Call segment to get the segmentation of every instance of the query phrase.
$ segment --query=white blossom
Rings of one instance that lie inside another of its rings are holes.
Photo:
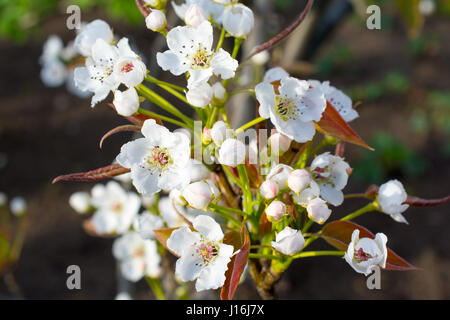
[[[171,133],[168,129],[157,124],[153,118],[145,121],[141,130],[144,137],[128,143],[122,146],[120,154],[117,157],[117,162],[123,166],[130,169],[133,183],[137,190],[144,195],[151,195],[163,190],[170,190],[176,188],[181,189],[189,183],[189,175],[185,172],[190,160],[190,142],[186,135],[178,132]]]
[[[271,168],[271,169],[269,173],[266,178],[268,180],[272,180],[276,182],[279,190],[280,191],[286,190],[288,187],[287,183],[289,175],[293,170],[293,168],[287,165],[283,164],[278,164]]]
[[[348,170],[351,167],[341,157],[332,155],[328,151],[318,156],[312,161],[310,169],[313,179],[316,181],[320,188],[320,194],[323,199],[335,206],[341,205],[344,199],[343,193],[341,190],[346,186],[348,179]]]
[[[314,199],[319,197],[320,195],[320,188],[318,184],[313,180],[311,178],[309,185],[299,193],[294,193],[293,195],[293,199],[295,203],[302,206],[306,208],[310,202]]]
[[[23,216],[26,213],[27,209],[27,204],[24,198],[22,197],[16,197],[12,198],[9,204],[10,205],[10,209],[13,215],[14,215],[17,217]]]
[[[285,227],[282,231],[277,234],[275,241],[271,242],[272,247],[278,251],[286,255],[293,255],[302,250],[305,244],[304,238],[300,230],[296,230],[289,227]]]
[[[59,60],[59,57],[64,48],[64,45],[62,40],[59,36],[55,35],[50,35],[45,42],[43,46],[43,50],[42,54],[39,59],[40,64],[45,64],[51,62],[55,60]]]
[[[202,180],[209,179],[211,174],[211,172],[205,166],[201,161],[194,159],[190,159],[188,170],[191,182],[201,181]]]
[[[402,214],[407,208],[408,210],[409,205],[404,203],[407,199],[407,194],[401,182],[397,180],[391,180],[380,186],[378,193],[377,200],[383,212],[391,216],[395,221],[403,223],[408,223]]]
[[[207,20],[208,20],[207,14],[202,8],[202,7],[197,4],[193,4],[188,7],[184,16],[184,20],[186,24],[193,27],[197,27],[202,23]]]
[[[139,211],[141,204],[140,196],[133,192],[128,192],[121,187],[120,184],[115,181],[110,181],[105,185],[97,184],[92,190],[91,204],[96,210],[92,218],[92,224],[96,232],[101,235],[118,234],[122,234],[128,231]]]
[[[237,38],[241,38],[246,36],[250,33],[254,26],[254,16],[252,10],[246,6],[240,3],[237,3],[226,6],[222,16],[222,22],[223,26],[228,33]]]
[[[164,223],[162,219],[157,215],[149,211],[145,211],[138,216],[137,216],[133,224],[135,231],[139,233],[140,236],[144,239],[154,239],[155,237],[154,230],[164,228]]]
[[[195,286],[197,291],[212,289],[216,289],[223,286],[225,279],[225,273],[234,251],[233,246],[222,243],[224,235],[219,224],[213,220],[213,218],[203,215],[199,215],[193,221],[193,228],[197,231],[192,231],[187,227],[183,227],[174,231],[166,242],[169,249],[180,257],[177,261],[175,273],[183,281],[192,281],[197,280]]]
[[[115,107],[118,114],[124,116],[130,116],[134,114],[138,111],[140,105],[139,98],[137,92],[134,88],[130,88],[124,91],[116,90],[114,93],[114,98],[113,103]]]
[[[46,86],[51,87],[58,87],[62,85],[66,80],[68,75],[68,71],[65,65],[61,61],[57,60],[53,60],[53,61],[45,63],[42,68],[40,73],[40,77],[42,81]]]
[[[264,81],[270,83],[276,82],[289,77],[289,75],[283,68],[279,67],[275,67],[266,71],[264,78]]]
[[[171,30],[167,35],[167,42],[169,49],[163,53],[157,53],[157,61],[160,67],[165,71],[169,70],[173,75],[180,75],[189,72],[188,88],[192,88],[198,86],[207,82],[213,74],[219,76],[223,79],[229,79],[235,77],[235,71],[238,66],[238,62],[230,56],[228,52],[222,49],[216,52],[212,51],[213,37],[213,29],[210,21],[205,21],[196,28],[190,26],[176,27]]]
[[[75,192],[70,196],[69,201],[70,206],[78,213],[83,214],[87,213],[91,207],[91,198],[88,192]]]
[[[157,248],[157,243],[153,240],[144,240],[137,232],[129,232],[117,239],[115,241],[113,245],[113,254],[116,259],[120,261],[120,269],[125,279],[133,282],[137,282],[145,276],[148,276],[154,278],[159,277],[161,273],[161,268],[160,266],[161,258],[158,253]]]
[[[328,207],[325,201],[320,198],[315,198],[310,201],[309,201],[307,205],[307,209],[308,217],[315,222],[319,224],[322,224],[326,222],[331,214],[331,210]]]
[[[205,15],[205,19],[214,21],[216,23],[221,23],[222,15],[224,10],[224,6],[219,4],[212,0],[186,0],[185,3],[178,5],[172,0],[172,5],[177,16],[181,19],[188,23],[186,20],[186,16],[189,9],[192,5],[197,5],[201,8]]]
[[[351,98],[346,95],[340,90],[330,85],[328,80],[322,83],[316,80],[309,80],[308,82],[311,87],[320,89],[324,94],[326,99],[339,113],[346,122],[350,122],[359,117],[359,115],[357,111],[353,109],[353,104]]]
[[[231,138],[226,140],[222,143],[218,153],[218,159],[219,163],[227,166],[236,167],[241,164],[245,163],[246,151],[246,147],[244,143],[236,139]]]
[[[136,54],[130,49],[127,38],[123,38],[117,43],[117,47],[109,44],[102,39],[98,39],[92,47],[92,56],[87,58],[85,67],[79,67],[75,69],[74,74],[75,83],[78,88],[83,91],[89,91],[94,93],[91,104],[92,107],[99,102],[105,99],[110,91],[114,91],[122,83],[130,88],[136,86],[142,82],[146,73],[146,67]]]
[[[199,108],[204,108],[210,104],[213,98],[213,90],[211,86],[207,83],[204,83],[200,85],[189,89],[187,93],[186,94],[187,101],[192,105]]]
[[[264,118],[270,118],[277,131],[298,142],[303,143],[311,140],[316,132],[314,121],[320,121],[322,114],[326,107],[326,102],[325,97],[320,89],[310,88],[307,81],[297,79],[289,77],[281,79],[281,84],[278,88],[279,94],[276,93],[272,84],[264,81],[255,87],[256,98],[260,104],[259,111],[260,116]]]
[[[365,238],[359,238],[359,230],[355,229],[352,234],[351,242],[348,247],[344,257],[345,259],[356,272],[365,274],[367,276],[372,273],[375,267],[377,266],[385,268],[388,253],[386,245],[387,241],[386,235],[382,233],[376,233],[375,239]]]
[[[211,137],[214,142],[217,146],[220,146],[227,138],[227,131],[229,130],[225,122],[223,121],[217,121],[213,126],[210,131]]]
[[[108,44],[112,43],[114,36],[112,31],[109,25],[104,21],[99,19],[91,22],[84,26],[81,31],[77,36],[74,43],[75,47],[80,54],[87,57],[92,55],[92,48],[98,39],[102,39]]]
[[[221,82],[216,82],[212,87],[213,91],[213,95],[214,99],[218,100],[219,102],[223,102],[226,98],[226,94],[227,94],[226,90],[223,86]]]

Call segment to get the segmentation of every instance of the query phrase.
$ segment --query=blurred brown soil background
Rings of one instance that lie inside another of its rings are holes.
[[[116,293],[115,262],[111,253],[112,240],[89,237],[82,228],[83,217],[77,215],[68,205],[69,194],[79,190],[90,190],[92,183],[65,183],[51,184],[52,179],[59,174],[89,170],[109,164],[117,155],[122,144],[131,138],[130,134],[119,134],[106,141],[101,151],[97,142],[106,131],[126,122],[116,116],[103,102],[91,110],[88,100],[79,99],[67,92],[64,87],[56,89],[47,88],[40,82],[38,61],[42,48],[42,41],[33,40],[20,47],[2,40],[0,47],[3,62],[0,66],[0,152],[7,156],[7,165],[0,169],[0,190],[11,196],[22,195],[28,200],[30,220],[29,233],[15,274],[23,295],[26,299],[113,299]],[[411,81],[411,87],[406,94],[378,99],[374,102],[365,103],[359,108],[360,116],[351,126],[367,141],[377,130],[388,132],[421,154],[427,162],[427,172],[415,178],[394,176],[403,182],[410,194],[427,198],[440,197],[449,193],[450,179],[449,160],[439,151],[445,137],[437,133],[424,136],[410,132],[406,123],[411,111],[410,106],[425,103],[424,88],[450,89],[450,38],[448,21],[437,18],[427,21],[425,31],[440,37],[440,48],[430,56],[415,58],[408,55],[405,31],[399,27],[388,32],[370,31],[346,20],[322,50],[326,51],[335,46],[344,44],[351,47],[356,54],[351,63],[352,74],[343,70],[333,73],[330,80],[333,85],[344,88],[380,79],[387,69],[405,73]],[[281,299],[450,299],[450,245],[448,234],[450,228],[449,205],[432,208],[410,208],[405,215],[411,225],[397,224],[386,215],[378,213],[367,214],[356,221],[374,232],[383,232],[388,235],[390,248],[423,270],[411,272],[382,272],[382,290],[370,291],[366,288],[365,277],[354,272],[345,261],[334,257],[322,257],[297,260],[283,277],[277,287]],[[115,33],[129,38],[147,59],[154,59],[155,52],[151,47],[151,33],[142,28],[135,30],[120,24],[113,24]],[[82,272],[82,290],[71,291],[66,288],[66,267],[72,264],[80,265]],[[55,17],[44,25],[44,34],[58,33],[66,42],[74,37],[73,33],[65,29],[62,17]],[[348,200],[344,205],[334,210],[332,218],[339,218],[363,205],[362,200]],[[258,298],[249,280],[238,288],[236,299]],[[368,184],[352,179],[344,191],[350,193],[364,191]],[[351,165],[362,154],[358,147],[348,146],[346,156]],[[152,298],[143,282],[137,286],[136,298]],[[328,248],[323,242],[317,241],[311,248]],[[82,19],[90,20],[99,16],[93,15]]]

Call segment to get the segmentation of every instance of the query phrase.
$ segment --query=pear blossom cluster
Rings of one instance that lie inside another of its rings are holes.
[[[255,23],[252,10],[238,1],[224,0],[186,0],[182,2],[159,0],[137,1],[144,15],[146,28],[165,38],[167,47],[151,57],[165,76],[177,79],[177,85],[152,76],[141,56],[130,45],[128,38],[116,39],[110,26],[102,20],[95,20],[85,25],[75,38],[73,48],[84,61],[73,70],[75,86],[80,90],[92,94],[91,107],[106,101],[109,94],[113,94],[112,104],[119,115],[125,117],[131,124],[115,128],[101,140],[121,131],[135,131],[134,138],[119,149],[112,165],[85,173],[61,176],[61,180],[96,180],[114,178],[105,184],[96,184],[90,192],[82,191],[72,194],[68,202],[76,212],[90,216],[84,225],[89,234],[114,238],[113,254],[125,279],[135,282],[146,277],[154,290],[155,280],[168,277],[167,266],[171,264],[176,284],[194,282],[196,291],[221,289],[224,297],[229,294],[231,278],[242,277],[246,264],[260,291],[275,283],[293,260],[318,255],[342,256],[355,272],[368,276],[376,267],[388,268],[389,253],[386,235],[382,233],[360,238],[361,227],[350,221],[369,211],[382,212],[398,222],[408,223],[403,215],[410,199],[401,182],[392,180],[369,192],[347,197],[344,193],[353,170],[344,155],[344,143],[355,143],[369,148],[349,125],[360,116],[350,97],[326,81],[298,79],[280,67],[269,68],[250,88],[239,88],[240,68],[239,49]],[[245,94],[252,96],[255,107],[250,112],[258,116],[237,129],[228,120],[226,107],[232,94]],[[324,251],[310,251],[308,245],[320,238],[331,243],[344,243],[346,250]],[[344,202],[354,196],[372,201],[363,208],[344,216]],[[177,26],[169,26],[165,15],[172,9],[183,22]],[[49,43],[44,49],[45,57],[60,56],[58,45]],[[260,67],[268,62],[261,54],[268,54],[268,50],[257,52],[255,63]],[[249,136],[257,127],[267,135]],[[144,108],[142,104],[146,99],[152,103],[151,109]],[[165,99],[163,92],[173,96],[177,103]],[[345,230],[336,234],[326,234],[337,227]],[[191,109],[191,113],[183,112],[179,104]],[[334,242],[328,240],[333,237],[341,237]]]

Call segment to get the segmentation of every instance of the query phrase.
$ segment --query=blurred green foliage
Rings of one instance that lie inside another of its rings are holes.
[[[410,81],[407,76],[401,73],[393,71],[386,74],[382,79],[378,81],[374,81],[361,85],[355,86],[345,91],[352,97],[353,101],[358,101],[362,100],[367,101],[374,100],[386,95],[391,94],[398,95],[406,93],[410,87]]]
[[[323,56],[319,58],[316,64],[317,66],[317,70],[318,74],[322,76],[326,76],[338,70],[349,66],[355,55],[353,50],[349,46],[345,45],[337,45],[332,47],[331,47],[329,51]]]
[[[363,151],[362,157],[354,165],[355,170],[353,175],[358,179],[370,183],[383,183],[389,176],[401,174],[406,177],[416,177],[422,174],[426,168],[425,160],[418,154],[400,142],[393,136],[385,132],[378,132],[368,144],[375,148],[376,152],[367,151]]]
[[[426,108],[420,107],[416,108],[412,114],[409,121],[409,125],[412,131],[424,134],[429,134],[432,130],[440,134],[443,134],[447,138],[444,146],[440,150],[445,157],[450,157],[450,133],[450,92],[444,91],[434,90],[429,92],[425,102]]]
[[[74,0],[66,1],[44,0],[0,0],[0,37],[14,40],[18,42],[23,42],[27,40],[29,36],[37,33],[39,28],[46,19],[51,16],[61,14],[66,14],[66,8],[70,5],[76,5],[80,6],[82,15],[81,18],[84,22],[83,14],[95,9],[104,10],[111,19],[122,20],[132,24],[142,23],[142,16],[132,0]]]

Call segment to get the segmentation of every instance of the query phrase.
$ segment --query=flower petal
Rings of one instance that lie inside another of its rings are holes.
[[[196,217],[193,221],[193,225],[194,229],[198,231],[203,237],[209,240],[215,241],[219,241],[223,239],[224,235],[219,224],[212,218],[208,216],[204,215],[201,215]]]

